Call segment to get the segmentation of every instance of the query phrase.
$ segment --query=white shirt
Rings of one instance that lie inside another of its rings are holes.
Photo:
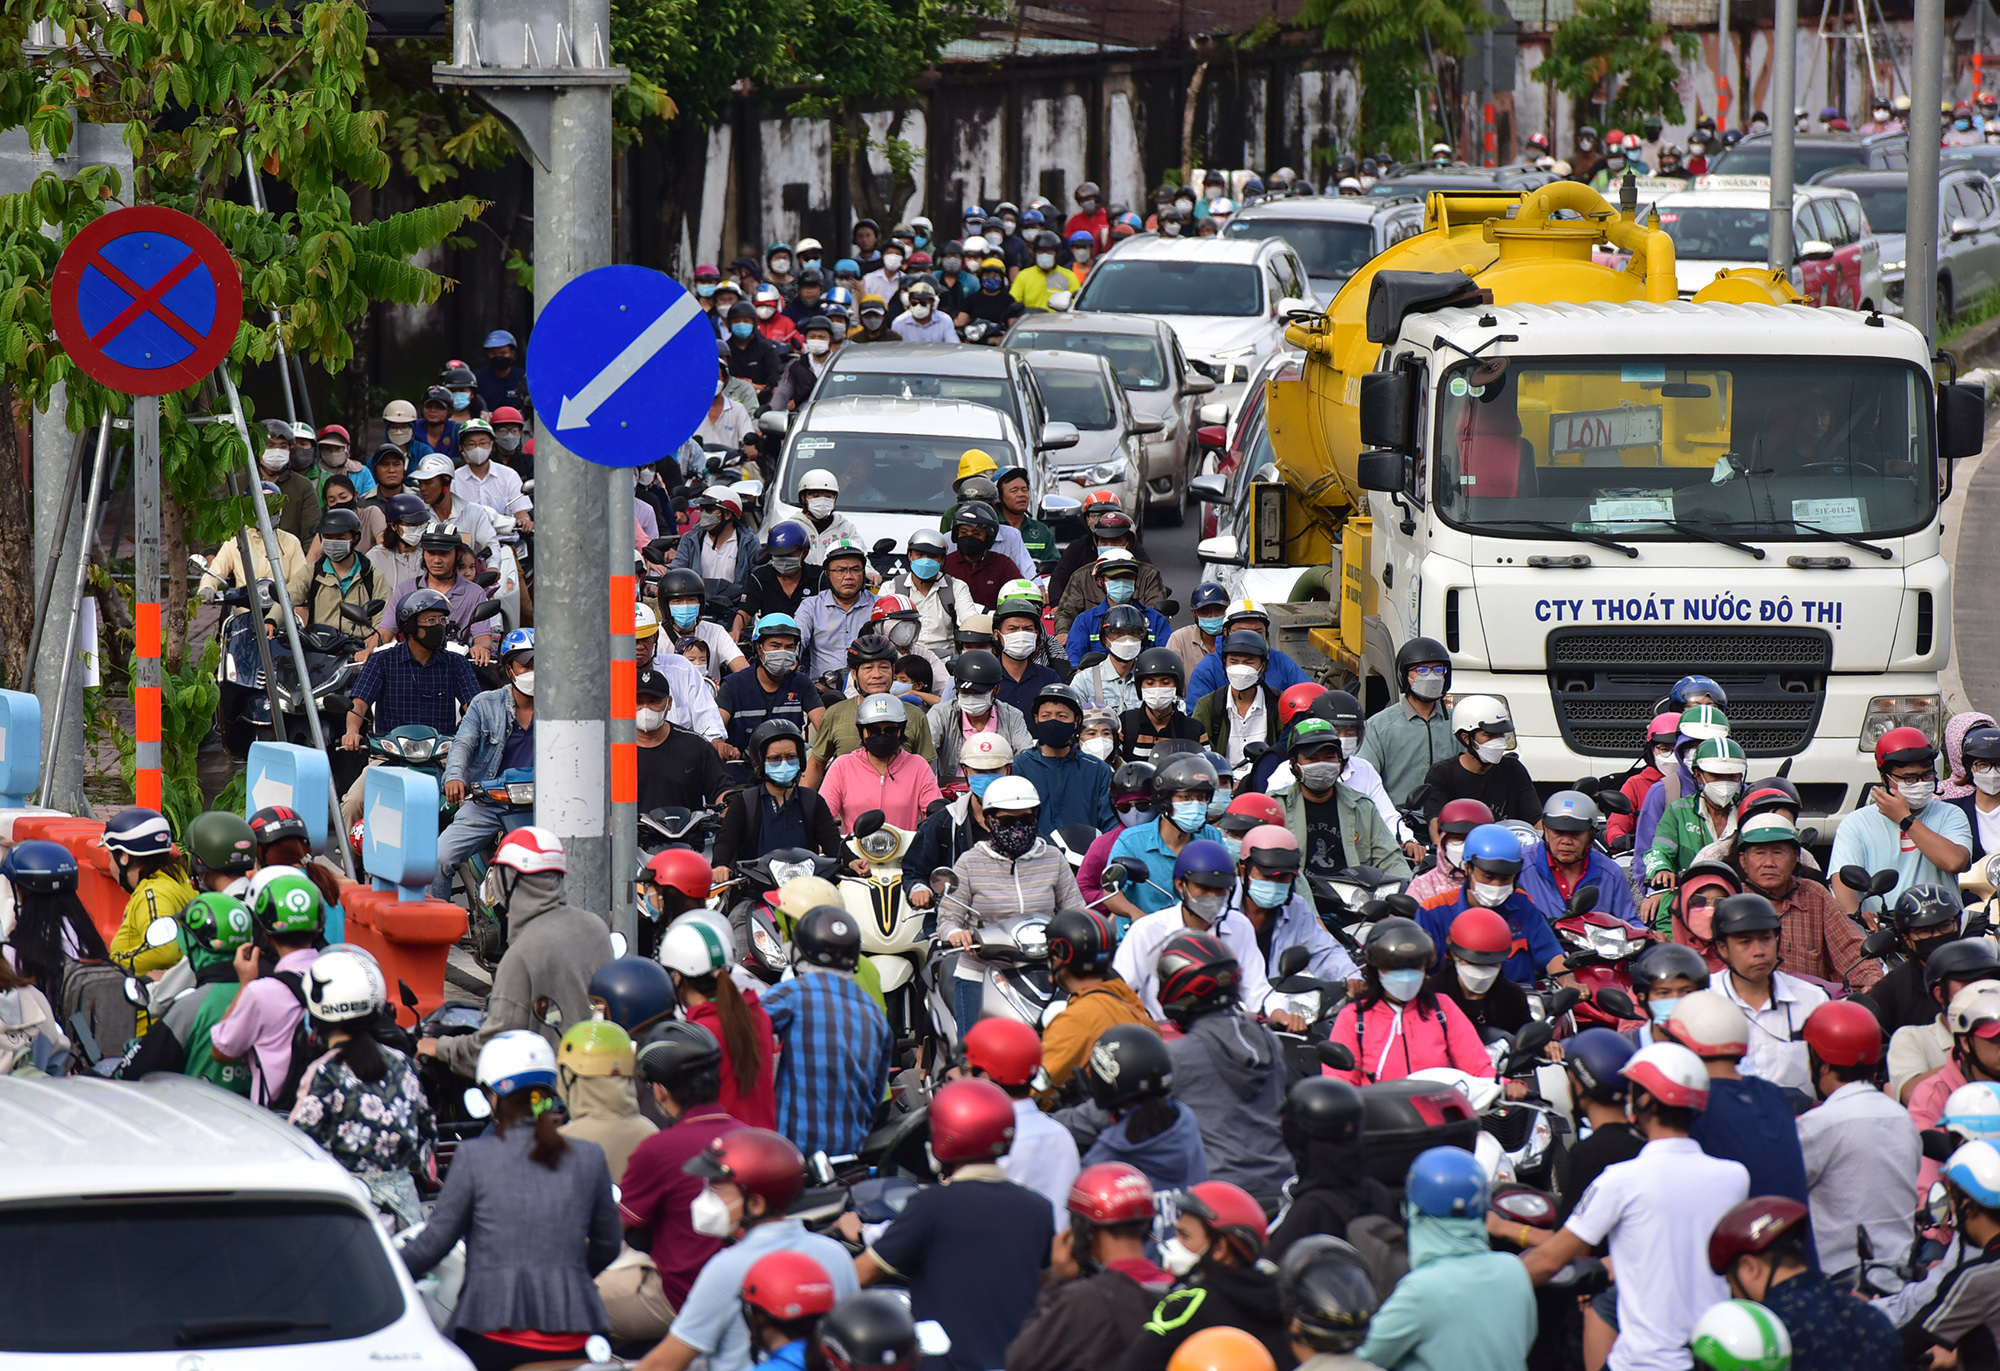
[[[1044,1195],[1051,1203],[1058,1228],[1067,1227],[1066,1206],[1070,1189],[1081,1168],[1078,1148],[1070,1131],[1040,1110],[1032,1099],[1013,1100],[1016,1122],[1015,1135],[1009,1151],[998,1162],[1011,1181]]]
[[[706,673],[712,682],[720,680],[724,665],[731,670],[743,669],[747,662],[739,646],[720,625],[706,619],[699,619],[691,629],[682,630],[674,626],[670,616],[662,626],[663,632],[670,630],[677,639],[690,636],[698,638],[708,649],[709,663]]]
[[[1829,997],[1817,987],[1781,971],[1773,972],[1769,1001],[1760,1009],[1752,1008],[1736,990],[1733,978],[1726,970],[1716,976],[1711,984],[1743,1009],[1749,1021],[1748,1053],[1740,1061],[1740,1071],[1784,1087],[1814,1093],[1803,1032],[1807,1017]]]
[[[728,536],[719,543],[702,533],[697,558],[701,575],[708,580],[718,580],[734,583],[737,572],[739,530],[733,527]]]
[[[497,513],[511,515],[525,509],[532,509],[532,501],[524,494],[522,478],[513,469],[498,462],[489,462],[485,476],[479,477],[470,466],[461,467],[452,477],[451,484],[455,505],[460,501],[482,505]]]
[[[919,644],[942,656],[956,656],[955,632],[958,622],[982,612],[962,582],[942,573],[926,589],[906,571],[893,577],[882,586],[881,593],[894,595],[912,602],[919,612]]]
[[[651,667],[666,677],[672,696],[668,716],[669,722],[700,734],[711,741],[726,736],[727,731],[721,717],[713,690],[699,669],[679,654],[667,654],[656,650]],[[670,639],[662,645],[672,645]]]
[[[461,536],[469,537],[476,555],[483,548],[494,548],[499,540],[493,520],[493,512],[487,505],[460,497],[455,488],[457,478],[455,474],[452,501],[452,513],[448,516],[438,516],[433,511],[433,518],[446,518],[456,526]]]
[[[1977,823],[1979,839],[1982,850],[1988,854],[2000,852],[2000,807],[1990,812],[1979,808],[1975,800],[1973,810]]]
[[[1823,1271],[1841,1273],[1857,1264],[1856,1227],[1865,1225],[1874,1251],[1885,1260],[1902,1260],[1912,1239],[1910,1217],[1917,1205],[1917,1176],[1921,1160],[1921,1139],[1908,1111],[1867,1082],[1845,1083],[1796,1122],[1807,1174],[1814,1238]]]
[[[1888,1078],[1887,1091],[1892,1100],[1901,1098],[1906,1085],[1944,1066],[1950,1059],[1951,1039],[1942,1019],[1924,1024],[1903,1026],[1896,1029],[1889,1041],[1886,1060]]]
[[[703,443],[733,449],[740,448],[745,438],[756,431],[755,421],[745,407],[725,394],[719,414],[712,419],[705,417],[695,432],[696,439]]]
[[[1183,907],[1178,903],[1132,922],[1114,956],[1114,969],[1137,993],[1150,1017],[1158,1021],[1165,1018],[1157,998],[1157,963],[1161,949],[1175,934],[1190,930],[1183,919]],[[1251,1013],[1261,1012],[1271,991],[1254,930],[1239,911],[1227,911],[1211,930],[1237,958],[1239,965],[1239,1002]]]
[[[1245,748],[1249,743],[1265,741],[1267,708],[1263,690],[1253,686],[1250,692],[1251,702],[1247,712],[1238,712],[1235,701],[1235,693],[1233,689],[1224,697],[1224,707],[1227,711],[1230,729],[1226,755],[1229,765],[1232,769],[1241,764]]]
[[[1618,1333],[1607,1364],[1611,1371],[1687,1371],[1693,1364],[1685,1345],[1697,1320],[1713,1305],[1729,1298],[1727,1284],[1708,1267],[1708,1239],[1720,1217],[1747,1197],[1749,1177],[1741,1163],[1707,1156],[1691,1138],[1660,1138],[1647,1143],[1637,1158],[1607,1167],[1588,1188],[1563,1226],[1592,1247],[1609,1239],[1611,1263],[1619,1274]]]

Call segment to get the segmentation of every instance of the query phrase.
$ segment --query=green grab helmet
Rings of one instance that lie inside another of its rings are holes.
[[[1730,722],[1722,709],[1713,705],[1690,706],[1681,713],[1679,727],[1679,736],[1703,741],[1726,738],[1730,735]]]
[[[181,913],[180,919],[187,951],[199,950],[232,956],[236,950],[253,939],[253,911],[241,900],[218,891],[198,895]]]
[[[1696,770],[1707,770],[1726,775],[1745,776],[1748,770],[1747,756],[1741,746],[1732,739],[1718,738],[1702,742],[1694,752],[1691,767]]]
[[[256,919],[270,934],[292,936],[317,932],[323,927],[323,910],[318,889],[307,876],[295,868],[280,869],[257,889],[254,907]]]
[[[1709,1308],[1695,1324],[1688,1345],[1697,1366],[1713,1371],[1788,1371],[1793,1361],[1789,1333],[1780,1319],[1762,1304],[1739,1299],[1719,1303]]]

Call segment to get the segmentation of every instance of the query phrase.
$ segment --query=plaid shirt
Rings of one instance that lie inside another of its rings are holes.
[[[870,1130],[893,1062],[891,1032],[884,1012],[852,976],[829,971],[810,970],[773,988],[761,999],[782,1048],[776,1071],[777,1129],[808,1155],[820,1149],[831,1155],[854,1154]]]
[[[1852,974],[1852,988],[1863,993],[1885,974],[1882,962],[1865,957],[1862,946],[1865,936],[1852,917],[1841,910],[1825,886],[1794,878],[1791,890],[1781,896],[1768,896],[1781,918],[1779,969],[1836,983]]]
[[[379,733],[404,724],[428,725],[449,736],[458,730],[458,706],[468,705],[483,689],[466,655],[445,651],[434,653],[428,664],[419,665],[407,644],[399,643],[372,653],[362,669],[352,695],[373,705],[372,727]]]

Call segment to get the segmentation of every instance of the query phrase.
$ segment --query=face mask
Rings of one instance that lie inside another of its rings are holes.
[[[780,255],[769,258],[769,269],[773,274],[784,275],[789,273],[791,268],[791,259],[786,256]]]
[[[674,623],[678,628],[685,629],[692,627],[699,617],[700,607],[693,605],[672,605],[670,609],[670,614]]]
[[[347,559],[352,550],[352,540],[322,540],[322,549],[326,556],[335,561],[341,561]]]
[[[1444,855],[1447,862],[1455,868],[1462,866],[1464,843],[1463,839],[1455,841],[1447,841],[1444,845]]]
[[[772,649],[762,654],[762,660],[765,670],[773,677],[782,678],[790,675],[796,667],[798,658],[796,651],[784,649]]]
[[[1702,785],[1703,796],[1710,804],[1720,808],[1726,807],[1735,801],[1741,790],[1741,783],[1733,780],[1707,782]]]
[[[1175,705],[1178,695],[1172,686],[1152,686],[1141,688],[1142,703],[1150,709],[1163,710]]]
[[[1036,824],[1031,821],[1025,822],[1015,821],[996,826],[990,843],[995,852],[1010,860],[1017,860],[1027,854],[1034,846],[1037,838]]]
[[[349,450],[344,448],[321,448],[319,454],[319,464],[330,473],[338,473],[348,470]]]
[[[1140,641],[1128,638],[1106,640],[1105,644],[1110,655],[1121,661],[1130,661],[1136,658],[1141,649]]]
[[[965,714],[975,718],[982,718],[990,711],[993,700],[993,691],[970,691],[960,690],[956,696]]]
[[[477,466],[484,466],[490,462],[491,454],[491,446],[484,444],[461,448],[461,454],[470,465]]]
[[[980,287],[983,293],[998,293],[1002,288],[1004,281],[998,277],[980,277]]]
[[[1183,831],[1190,834],[1198,832],[1207,822],[1207,807],[1204,800],[1174,802],[1172,809],[1173,823]]]
[[[927,582],[935,580],[941,572],[942,566],[938,558],[918,557],[909,561],[909,568],[913,576],[922,581]]]
[[[496,441],[499,448],[510,452],[518,450],[522,444],[522,435],[517,432],[497,432]]]
[[[1055,255],[1051,253],[1037,253],[1035,260],[1038,268],[1046,272],[1052,270],[1055,265]]]
[[[1149,822],[1154,816],[1145,809],[1135,806],[1126,810],[1117,811],[1119,823],[1123,828],[1131,828]]]
[[[1207,806],[1208,813],[1211,820],[1217,818],[1226,812],[1232,797],[1231,791],[1226,788],[1220,788],[1211,796]]]
[[[947,256],[942,259],[941,266],[943,272],[948,275],[956,274],[961,270],[963,258],[954,256]]]
[[[1034,652],[1038,642],[1038,635],[1031,631],[1018,631],[1002,635],[1001,644],[1006,655],[1016,660],[1027,660]]]
[[[732,337],[738,340],[745,340],[749,338],[754,330],[754,326],[748,322],[738,321],[730,325],[730,330]]]
[[[1115,749],[1115,739],[1105,736],[1097,736],[1084,740],[1080,745],[1082,750],[1088,755],[1101,761],[1107,760]]]
[[[1476,749],[1476,756],[1484,765],[1496,765],[1506,756],[1507,746],[1504,739],[1495,739],[1479,745]]]
[[[759,319],[767,321],[775,316],[777,309],[775,305],[757,305],[753,307]]]
[[[791,576],[801,574],[805,559],[801,556],[775,556],[769,559],[769,564],[775,573],[781,576]]]
[[[1015,234],[1018,229],[1018,221],[1013,218],[1003,218],[1001,222],[1004,232],[1009,235]]]
[[[1172,1274],[1178,1278],[1187,1276],[1201,1260],[1203,1254],[1192,1251],[1176,1236],[1162,1244],[1160,1250],[1161,1264]]]
[[[1136,581],[1125,579],[1115,579],[1106,582],[1107,599],[1112,603],[1119,604],[1129,603],[1136,595]]]
[[[1249,882],[1249,895],[1251,900],[1261,908],[1272,909],[1281,908],[1289,902],[1292,890],[1292,882],[1267,880],[1253,878]]]
[[[1440,698],[1444,693],[1446,682],[1442,676],[1418,676],[1412,678],[1410,693],[1419,699],[1432,700]]]
[[[1931,803],[1935,797],[1937,787],[1935,781],[1926,780],[1919,782],[1906,782],[1898,783],[1898,791],[1908,804],[1915,810],[1920,810]]]
[[[804,504],[808,513],[816,519],[824,519],[831,515],[836,503],[834,497],[820,496],[806,498]]]
[[[1192,210],[1194,203],[1193,199],[1189,197],[1177,197],[1174,203],[1176,208],[1184,213]]]
[[[463,410],[469,407],[470,391],[453,391],[452,396],[453,410]]]
[[[1167,237],[1179,237],[1182,233],[1182,226],[1177,222],[1169,222],[1161,226],[1161,233]]]
[[[704,1187],[691,1203],[689,1211],[691,1225],[694,1231],[705,1236],[721,1239],[728,1238],[736,1229],[730,1215],[728,1203],[711,1189]]]
[[[2000,771],[1978,771],[1971,774],[1972,783],[1979,793],[1987,795],[2000,794]]]
[[[665,711],[654,709],[638,708],[635,713],[635,720],[638,730],[642,732],[653,732],[662,728],[666,721]]]
[[[411,634],[412,640],[433,652],[440,650],[444,644],[447,632],[447,625],[437,625],[429,627],[418,627]]]
[[[800,774],[801,764],[795,759],[767,762],[764,769],[766,777],[771,781],[781,786],[788,786],[794,783]]]
[[[933,308],[930,303],[922,301],[912,302],[909,313],[920,322],[929,318]]]
[[[1675,763],[1673,751],[1670,747],[1653,750],[1652,761],[1655,768],[1664,774],[1673,770]]]
[[[712,530],[720,524],[720,514],[714,510],[703,510],[698,517],[698,527],[704,530]]]
[[[1204,189],[1204,195],[1206,199],[1212,201],[1221,198],[1222,194],[1222,188],[1218,186],[1209,186]]]
[[[902,738],[894,735],[874,735],[864,739],[863,746],[870,755],[878,759],[885,759],[895,756],[902,748]]]
[[[1385,995],[1400,1003],[1406,1003],[1414,998],[1421,990],[1425,974],[1421,969],[1407,969],[1379,973],[1379,980]]]
[[[1254,666],[1239,664],[1226,666],[1225,672],[1229,685],[1235,690],[1248,690],[1256,684],[1261,674],[1260,670]]]
[[[260,456],[260,464],[265,471],[274,473],[284,471],[290,464],[290,454],[288,450],[268,450]]]
[[[967,560],[976,562],[983,557],[989,546],[989,540],[982,536],[968,536],[958,538],[958,550]]]
[[[1482,995],[1488,991],[1497,979],[1501,968],[1497,966],[1481,966],[1456,961],[1456,973],[1461,986],[1471,994]]]
[[[1076,724],[1064,719],[1036,720],[1029,725],[1029,731],[1038,743],[1058,749],[1066,748],[1074,742],[1078,729]]]
[[[1504,904],[1514,892],[1514,885],[1510,882],[1491,886],[1476,879],[1468,880],[1467,893],[1472,902],[1486,908],[1493,908]]]
[[[1212,925],[1217,921],[1226,908],[1228,897],[1226,893],[1183,895],[1182,902],[1185,908],[1203,922]]]
[[[986,791],[1002,773],[987,771],[972,771],[967,773],[968,786],[971,794],[983,801]]]
[[[1201,632],[1211,637],[1220,635],[1225,625],[1225,620],[1223,616],[1197,617],[1197,625]]]
[[[901,253],[889,252],[883,255],[883,266],[886,272],[893,273],[899,269],[904,259]]]
[[[809,355],[816,357],[825,355],[830,348],[830,340],[823,338],[809,338],[806,342],[806,350]]]
[[[1678,997],[1669,999],[1655,998],[1649,1002],[1648,1008],[1652,1021],[1657,1025],[1664,1025],[1669,1019],[1674,1009],[1680,1001]]]
[[[532,699],[535,691],[535,673],[530,670],[514,678],[512,684],[517,691],[524,696]]]
[[[864,329],[870,331],[877,331],[883,326],[886,316],[883,312],[868,311],[863,313],[861,317]]]
[[[1338,779],[1342,769],[1341,764],[1332,762],[1309,762],[1295,767],[1301,783],[1309,792],[1322,793],[1332,790]]]

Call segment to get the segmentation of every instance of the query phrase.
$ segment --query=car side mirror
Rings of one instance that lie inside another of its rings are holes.
[[[1221,402],[1209,402],[1200,406],[1197,411],[1198,424],[1205,426],[1226,425],[1229,417],[1228,406]]]
[[[1955,240],[1975,234],[1978,230],[1978,226],[1974,221],[1961,217],[1952,219],[1949,224],[1948,233],[1950,239]]]
[[[1220,475],[1210,475],[1198,476],[1191,480],[1188,485],[1189,493],[1198,500],[1207,503],[1226,503],[1228,498],[1226,478]]]
[[[1399,370],[1367,373],[1360,378],[1358,413],[1360,439],[1367,448],[1392,449],[1400,453],[1409,447],[1409,417],[1412,385],[1409,373]]]
[[[1213,391],[1216,387],[1216,382],[1211,378],[1191,369],[1184,373],[1182,385],[1183,393],[1193,395],[1205,394]]]
[[[783,436],[788,432],[791,420],[789,411],[768,410],[758,416],[757,425],[760,432],[777,436]]]
[[[1161,418],[1154,417],[1150,418],[1135,418],[1130,425],[1129,432],[1138,435],[1148,435],[1160,433],[1166,429],[1167,421]]]
[[[1081,441],[1080,432],[1074,424],[1063,421],[1051,421],[1043,425],[1038,446],[1040,451],[1055,451],[1076,447]]]
[[[1201,540],[1197,547],[1197,555],[1203,562],[1225,566],[1242,567],[1246,565],[1245,559],[1240,555],[1238,542],[1234,535],[1223,534]]]
[[[1402,489],[1405,463],[1404,455],[1398,450],[1372,450],[1361,453],[1357,460],[1357,480],[1364,490],[1376,492],[1396,492]]]
[[[1830,244],[1820,240],[1809,240],[1800,247],[1796,260],[1800,263],[1828,261],[1834,256],[1835,248]]]
[[[1217,451],[1227,449],[1227,432],[1224,423],[1202,425],[1197,431],[1196,435],[1197,443],[1204,448]]]
[[[1081,501],[1073,497],[1051,493],[1043,496],[1041,503],[1041,511],[1044,518],[1051,521],[1071,521],[1081,517],[1083,507]]]

